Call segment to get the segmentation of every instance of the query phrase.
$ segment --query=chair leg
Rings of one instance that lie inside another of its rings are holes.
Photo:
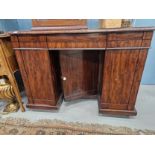
[[[16,98],[19,104],[21,111],[24,112],[25,110],[24,106],[22,102],[22,100],[19,89],[18,90],[18,86],[15,78],[13,75],[8,75],[9,80],[13,88],[14,92],[16,96]]]

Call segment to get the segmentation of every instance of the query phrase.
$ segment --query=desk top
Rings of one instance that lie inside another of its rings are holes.
[[[37,34],[75,34],[79,33],[77,34],[84,33],[101,33],[116,32],[123,32],[138,31],[154,31],[155,29],[155,27],[131,27],[129,28],[112,28],[108,29],[110,28],[106,29],[84,29],[68,30],[34,30],[20,31],[16,31],[9,33],[12,35],[17,35],[32,34],[30,35]]]

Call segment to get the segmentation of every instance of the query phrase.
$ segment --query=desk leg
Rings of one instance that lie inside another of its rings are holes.
[[[9,74],[8,77],[11,84],[13,88],[14,92],[16,96],[16,98],[20,106],[21,111],[24,112],[25,110],[24,105],[23,107],[22,99],[20,95],[20,91],[19,91],[17,83],[15,79],[14,75]]]

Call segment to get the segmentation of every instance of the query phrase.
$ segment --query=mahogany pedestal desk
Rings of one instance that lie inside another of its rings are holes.
[[[69,101],[78,99],[89,98],[97,98],[99,105],[99,112],[106,114],[123,115],[136,115],[135,104],[138,91],[145,63],[148,51],[149,50],[154,28],[119,28],[119,29],[77,30],[33,31],[19,31],[13,32],[11,38],[25,86],[28,99],[27,107],[37,109],[57,109],[62,101],[62,99]]]

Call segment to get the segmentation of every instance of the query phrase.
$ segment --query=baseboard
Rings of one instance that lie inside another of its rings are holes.
[[[28,108],[32,109],[36,110],[34,109],[38,110],[36,109],[41,110],[58,110],[63,100],[63,95],[61,94],[59,98],[59,100],[58,100],[56,105],[52,105],[40,104],[33,104],[29,103],[25,106]]]
[[[99,113],[113,115],[117,115],[130,116],[136,116],[137,114],[136,108],[135,110],[121,110],[107,109],[99,109]]]

